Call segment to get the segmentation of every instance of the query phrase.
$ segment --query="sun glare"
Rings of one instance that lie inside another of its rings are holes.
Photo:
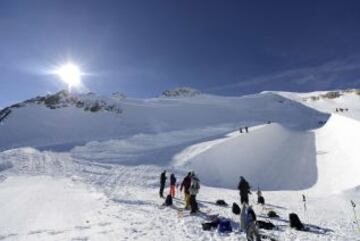
[[[60,69],[56,70],[56,73],[64,83],[68,85],[69,90],[74,87],[79,87],[81,84],[81,75],[82,75],[81,71],[79,67],[71,63],[67,63],[59,68]]]

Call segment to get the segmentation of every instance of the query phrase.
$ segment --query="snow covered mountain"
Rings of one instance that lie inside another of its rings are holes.
[[[359,202],[360,170],[358,140],[360,136],[360,97],[357,90],[350,91],[305,93],[269,92],[239,97],[224,97],[177,90],[156,98],[146,99],[125,98],[123,94],[117,94],[110,97],[101,97],[94,94],[81,95],[64,92],[37,98],[3,109],[0,113],[0,212],[0,239],[9,240],[120,240],[246,240],[245,234],[238,231],[238,217],[234,216],[229,208],[218,207],[214,203],[216,199],[223,199],[230,203],[239,201],[238,193],[235,189],[240,175],[248,179],[254,189],[260,186],[268,203],[265,207],[253,206],[259,218],[263,220],[269,210],[275,210],[282,218],[270,220],[280,228],[267,234],[278,240],[357,240],[358,234],[349,200]],[[225,236],[200,230],[206,216],[184,216],[184,212],[175,209],[184,206],[179,193],[174,208],[159,209],[158,186],[159,173],[164,169],[175,173],[179,180],[190,170],[194,170],[199,176],[202,185],[199,196],[201,210],[207,213],[218,213],[222,216],[231,219],[235,232]],[[310,232],[300,232],[287,228],[287,214],[295,211],[305,223],[319,226]],[[301,194],[308,196],[307,211],[303,209]],[[244,127],[249,127],[249,133],[245,131]]]

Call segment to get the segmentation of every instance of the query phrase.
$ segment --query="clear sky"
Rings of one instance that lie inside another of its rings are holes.
[[[190,86],[210,93],[224,95],[238,95],[270,90],[308,91],[322,89],[360,87],[360,1],[355,0],[337,1],[328,0],[324,1],[308,0],[301,1],[211,0],[108,0],[0,0],[0,107],[31,97],[55,92],[66,87],[57,78],[46,73],[53,67],[69,60],[79,64],[88,75],[83,77],[84,84],[91,91],[103,94],[121,91],[129,96],[146,97],[158,95],[165,89],[181,86]]]

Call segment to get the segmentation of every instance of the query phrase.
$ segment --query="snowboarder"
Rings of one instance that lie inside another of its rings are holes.
[[[246,133],[249,133],[248,128],[246,125],[245,129]]]
[[[191,214],[196,213],[199,209],[198,210],[198,205],[196,199],[196,195],[198,194],[200,187],[200,181],[196,175],[195,176],[195,172],[192,172],[191,177],[191,185],[189,190],[190,194],[190,200],[191,210]]]
[[[185,209],[189,209],[190,205],[190,194],[189,190],[191,185],[191,172],[189,172],[185,178],[183,180],[181,184],[180,191],[181,193],[184,188],[184,195],[185,205]]]
[[[243,133],[242,128],[240,126],[239,131],[241,133]]]
[[[249,203],[249,199],[248,195],[251,194],[250,190],[250,186],[248,182],[247,182],[243,176],[242,177],[241,175],[240,180],[238,187],[239,192],[240,190],[241,204],[245,203],[247,204]]]
[[[164,198],[163,193],[164,190],[167,177],[166,176],[166,171],[163,171],[160,176],[160,187],[159,194],[161,198]]]
[[[176,181],[177,181],[175,176],[173,172],[170,177],[170,194],[174,199],[175,195],[176,185]]]

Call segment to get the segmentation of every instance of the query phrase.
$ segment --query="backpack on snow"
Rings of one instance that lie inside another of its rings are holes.
[[[267,215],[269,218],[277,218],[280,216],[274,211],[269,211]]]
[[[221,219],[218,225],[218,232],[221,233],[225,233],[232,232],[232,228],[231,223],[229,220],[225,219],[222,220]]]
[[[256,222],[259,229],[272,230],[276,228],[276,227],[273,223],[269,222],[261,221],[260,220]]]
[[[169,193],[169,196],[168,194],[165,200],[165,206],[169,206],[173,205],[172,197]]]
[[[263,196],[259,196],[258,198],[258,202],[257,200],[258,204],[260,204],[264,205],[265,204],[265,200]]]
[[[232,206],[232,212],[236,215],[240,215],[241,211],[240,207],[234,202]]]
[[[223,200],[217,200],[216,203],[216,205],[221,206],[228,206],[228,204]]]
[[[303,230],[304,230],[304,226],[300,220],[297,214],[293,213],[290,213],[289,215],[290,227],[300,231]]]
[[[205,223],[202,223],[202,229],[205,231],[211,231],[213,229],[217,228],[220,221],[220,220],[216,218],[214,221]]]

